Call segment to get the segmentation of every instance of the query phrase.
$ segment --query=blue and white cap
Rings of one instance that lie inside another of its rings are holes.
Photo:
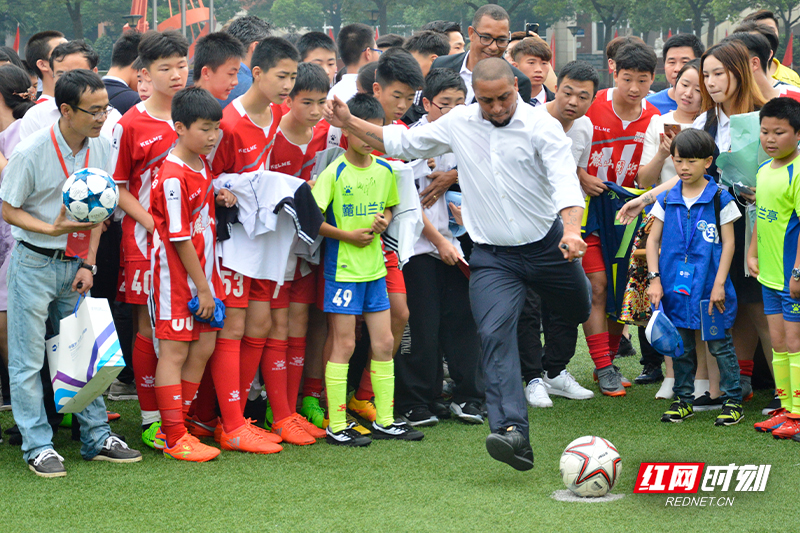
[[[445,201],[448,207],[449,221],[449,229],[453,237],[459,237],[467,232],[466,231],[465,227],[456,223],[456,221],[451,212],[449,206],[450,202],[460,207],[462,203],[462,193],[455,191],[447,191],[445,194]]]
[[[674,325],[664,312],[662,304],[659,302],[658,308],[655,309],[651,318],[647,325],[645,332],[647,340],[656,351],[662,355],[675,358],[684,354],[684,348],[681,336]]]

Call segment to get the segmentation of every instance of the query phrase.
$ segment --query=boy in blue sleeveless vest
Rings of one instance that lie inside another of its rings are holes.
[[[680,422],[693,416],[693,384],[696,367],[695,334],[701,327],[701,314],[720,313],[724,328],[724,338],[708,341],[709,352],[717,359],[723,403],[722,413],[715,419],[715,426],[736,425],[743,417],[740,372],[730,333],[737,311],[736,297],[729,275],[734,248],[733,222],[741,216],[734,198],[704,173],[713,162],[714,140],[706,131],[691,129],[677,135],[671,144],[671,152],[680,181],[675,187],[659,195],[651,213],[655,218],[647,244],[647,259],[650,282],[648,292],[652,305],[663,303],[664,310],[682,337],[684,354],[674,359],[675,384],[673,390],[677,399],[662,416],[662,422]],[[701,300],[708,300],[709,304],[701,304]]]

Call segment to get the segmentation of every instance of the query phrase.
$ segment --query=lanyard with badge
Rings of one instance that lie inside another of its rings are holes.
[[[87,259],[90,242],[90,230],[82,230],[69,233],[65,253],[67,256],[79,258],[85,260]],[[70,174],[67,168],[55,134],[55,124],[51,128],[51,139],[66,179],[69,179]],[[84,168],[88,168],[90,151],[87,146]]]
[[[681,240],[685,246],[685,258],[684,263],[677,265],[677,273],[673,292],[687,295],[691,295],[693,277],[695,269],[695,265],[688,262],[688,256],[691,249],[692,241],[697,231],[700,219],[700,215],[705,208],[705,205],[698,214],[697,221],[693,226],[687,243],[683,229],[682,216],[677,217],[678,226],[681,236]],[[691,208],[687,209],[687,224],[691,222]]]

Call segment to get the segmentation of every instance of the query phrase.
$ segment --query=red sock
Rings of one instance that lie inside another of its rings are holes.
[[[370,362],[368,361],[366,366],[363,371],[360,380],[358,389],[355,395],[357,399],[362,401],[369,400],[375,396],[374,391],[373,391],[370,373]]]
[[[149,339],[137,333],[134,345],[132,358],[137,394],[139,398],[140,408],[143,411],[155,411],[159,410],[155,390],[155,377],[158,360],[152,339]]]
[[[242,426],[244,422],[241,406],[241,395],[247,397],[247,392],[240,389],[239,377],[240,373],[238,368],[240,355],[239,350],[240,341],[229,339],[217,338],[215,349],[209,361],[210,372],[213,380],[220,411],[223,427],[226,433],[231,433]]]
[[[608,336],[609,348],[612,360],[618,354],[620,342],[621,342],[622,336],[621,334],[618,335],[609,333]]]
[[[268,338],[266,343],[261,362],[261,370],[264,380],[268,397],[275,421],[280,421],[292,414],[287,402],[287,384],[288,374],[286,362],[288,347],[288,341]]]
[[[160,411],[162,422],[161,429],[165,434],[167,438],[167,446],[172,447],[187,432],[183,423],[182,408],[182,387],[179,383],[174,385],[160,386],[154,388],[154,394],[157,400],[158,410]]]
[[[310,378],[306,377],[304,380],[303,389],[303,396],[309,396],[314,397],[320,399],[322,395],[323,385],[323,379]]]
[[[590,335],[586,337],[587,344],[589,348],[590,357],[591,357],[595,365],[596,369],[601,369],[612,365],[612,361],[610,357],[609,340],[609,336],[608,332],[598,334]]]
[[[287,397],[289,407],[292,412],[296,411],[297,399],[302,379],[304,365],[306,345],[306,337],[288,337],[288,349],[287,356],[288,362]]]
[[[186,418],[190,407],[191,406],[200,385],[199,383],[195,383],[183,380],[181,380],[182,396],[182,412],[183,418]]]
[[[754,365],[754,361],[752,360],[744,361],[746,360],[737,360],[740,368],[740,374],[744,376],[752,376]]]
[[[260,363],[266,340],[267,339],[255,338],[244,336],[241,342],[240,351],[240,364],[239,369],[241,408],[243,413],[247,400],[248,394]]]
[[[214,389],[214,385],[210,370],[210,365],[207,365],[204,373],[195,399],[189,411],[190,416],[201,422],[210,422],[216,418],[216,394]]]

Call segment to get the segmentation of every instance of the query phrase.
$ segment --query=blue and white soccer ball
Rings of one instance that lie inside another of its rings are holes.
[[[621,459],[617,450],[608,440],[594,436],[585,436],[572,441],[565,449],[560,460],[560,471],[563,481],[567,488],[575,494],[582,497],[601,497],[613,488],[621,472]]]
[[[106,171],[95,168],[84,168],[73,173],[66,181],[62,189],[63,201],[69,214],[79,222],[88,222],[97,223],[102,222],[109,218],[117,206],[119,199],[119,192],[116,184]]]

